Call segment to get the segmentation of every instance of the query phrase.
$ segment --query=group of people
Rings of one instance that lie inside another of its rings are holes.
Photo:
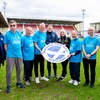
[[[21,79],[20,78],[21,74],[22,64],[24,64],[24,77],[25,83],[28,87],[30,84],[30,82],[34,81],[32,78],[32,72],[34,67],[35,81],[37,84],[40,83],[40,80],[49,81],[49,80],[52,76],[51,71],[51,62],[47,62],[48,77],[46,78],[44,74],[44,59],[42,55],[43,54],[42,49],[47,45],[50,43],[54,43],[55,42],[60,43],[66,46],[69,50],[70,54],[68,55],[68,59],[61,63],[62,67],[62,72],[60,77],[58,79],[57,70],[57,65],[56,63],[52,63],[54,72],[54,76],[57,80],[57,82],[64,80],[67,76],[67,66],[69,61],[69,65],[71,80],[68,82],[74,85],[78,85],[80,82],[80,66],[82,59],[82,52],[83,54],[83,64],[84,68],[85,82],[83,85],[83,86],[87,86],[90,82],[90,88],[94,87],[95,77],[96,58],[96,54],[99,49],[99,44],[100,46],[99,40],[95,37],[94,36],[94,31],[93,27],[90,27],[88,30],[88,36],[81,40],[78,38],[78,34],[77,31],[73,30],[71,33],[71,37],[68,37],[66,33],[65,29],[61,29],[60,32],[60,37],[53,31],[53,27],[52,25],[48,25],[47,27],[47,31],[45,33],[45,27],[46,29],[45,23],[40,23],[39,26],[39,30],[37,31],[33,34],[33,30],[32,27],[28,26],[25,31],[26,34],[23,37],[22,34],[18,31],[17,30],[17,24],[15,20],[11,20],[9,24],[9,26],[10,30],[5,34],[3,44],[4,44],[4,48],[6,52],[6,85],[7,83],[6,92],[9,93],[10,93],[11,89],[10,90],[11,84],[12,72],[15,65],[16,71],[16,86],[19,88],[25,88],[25,86],[21,83]],[[38,73],[39,68],[38,67],[40,66],[40,79],[39,76],[39,71]],[[89,68],[90,66],[90,70],[91,74],[89,77]],[[90,78],[89,78],[90,76],[92,77]]]

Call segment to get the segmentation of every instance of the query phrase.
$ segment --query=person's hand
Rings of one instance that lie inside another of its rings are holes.
[[[70,54],[66,57],[70,58],[71,56],[71,54]]]
[[[44,52],[40,51],[41,54],[43,55]]]
[[[90,59],[91,55],[92,54],[87,54],[85,55],[88,60]]]

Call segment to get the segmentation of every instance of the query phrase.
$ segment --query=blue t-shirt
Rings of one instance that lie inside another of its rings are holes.
[[[44,48],[46,39],[46,33],[44,32],[37,31],[34,35],[34,42],[36,42],[38,46],[41,50]],[[35,50],[35,54],[40,54],[40,52],[36,47]]]
[[[4,44],[8,45],[7,46],[6,57],[9,58],[7,57],[14,58],[22,58],[21,44],[21,40],[22,36],[20,32],[17,31],[14,33],[10,30],[5,34],[4,39]]]
[[[82,61],[82,44],[81,40],[78,38],[74,39],[72,39],[71,42],[69,50],[70,50],[70,54],[74,53],[78,50],[81,50],[81,52],[78,54],[74,56],[71,56],[70,58],[70,62],[76,62],[77,63]]]
[[[22,48],[23,60],[34,60],[34,48],[33,37],[31,36],[24,35],[22,38]]]
[[[96,48],[96,46],[99,46],[99,41],[96,37],[90,38],[92,37],[88,36],[83,39],[83,43],[86,54],[91,54]],[[96,54],[95,54],[91,56],[90,59],[96,59]],[[83,58],[86,58],[84,54]]]

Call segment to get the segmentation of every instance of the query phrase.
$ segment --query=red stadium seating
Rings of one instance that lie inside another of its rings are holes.
[[[70,33],[73,29],[74,31],[74,26],[69,26],[57,25],[53,25],[53,30],[59,35],[60,30],[63,28],[66,30],[66,33]],[[36,24],[18,24],[17,27],[20,32],[25,32],[25,28],[29,26],[31,26],[32,27],[34,32],[38,30],[38,25]],[[47,28],[47,25],[46,26]],[[45,29],[45,31],[46,31],[46,30]]]

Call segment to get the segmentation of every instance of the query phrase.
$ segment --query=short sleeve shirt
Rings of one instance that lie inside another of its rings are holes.
[[[46,39],[46,33],[44,32],[37,31],[34,35],[34,42],[36,42],[38,46],[41,50],[44,48]],[[35,50],[35,54],[40,54],[40,52],[36,47]]]
[[[83,39],[83,43],[86,54],[90,54],[95,50],[98,45],[99,47],[99,41],[96,37],[90,38],[92,37],[88,36]],[[91,56],[90,59],[96,59],[96,54],[95,54]],[[84,58],[86,58],[84,54],[83,57]]]
[[[71,42],[70,47],[69,51],[70,49],[70,54],[74,53],[78,50],[81,50],[81,52],[78,54],[74,56],[71,56],[70,58],[70,62],[76,62],[77,63],[82,61],[82,44],[81,40],[78,38],[76,39],[72,39]]]
[[[23,60],[34,60],[34,48],[33,37],[31,36],[24,35],[22,38],[22,48]]]
[[[14,33],[10,30],[5,34],[4,39],[4,44],[8,45],[7,46],[6,57],[15,58],[22,58],[21,44],[21,40],[22,36],[20,32],[17,31]]]

